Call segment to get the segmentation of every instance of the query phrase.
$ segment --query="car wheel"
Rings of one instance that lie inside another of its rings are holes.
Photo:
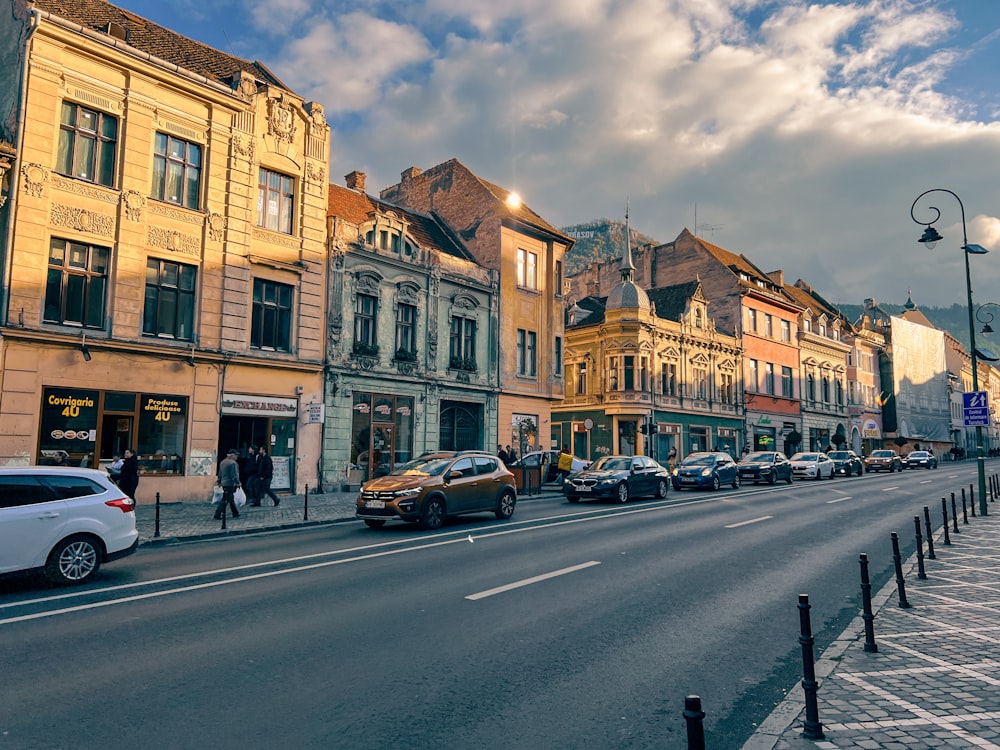
[[[385,520],[371,519],[364,519],[365,525],[372,529],[376,529],[380,528],[384,526],[386,522]]]
[[[776,473],[777,472],[771,472],[768,476],[768,480],[767,480],[769,485],[775,485],[777,480]]]
[[[822,470],[818,468],[817,467],[817,472],[815,478],[817,481],[822,479]]]
[[[739,475],[740,474],[736,474],[732,482],[732,486],[734,489],[738,489],[740,487],[741,483],[741,479]]]
[[[793,480],[793,476],[790,470],[789,472],[786,479],[787,484],[792,484]]]
[[[661,499],[667,497],[668,487],[666,481],[662,479],[658,481],[656,492],[656,497]]]
[[[436,497],[429,500],[426,505],[420,521],[421,528],[428,530],[438,530],[443,524],[446,513],[445,505],[442,499]]]
[[[573,503],[575,504],[580,502],[580,500],[579,496],[575,496],[571,495],[567,496],[567,500],[569,503]]]
[[[721,482],[719,476],[717,475],[713,475],[712,482],[712,490],[715,491],[719,490],[721,486]]]
[[[516,502],[516,497],[514,493],[508,489],[503,492],[499,500],[495,515],[497,519],[504,520],[509,519],[513,514]]]
[[[617,498],[620,503],[626,503],[629,498],[629,490],[628,486],[626,482],[622,482],[618,487],[617,492]]]
[[[100,568],[103,552],[99,544],[93,537],[77,536],[62,540],[51,552],[44,568],[46,578],[53,583],[62,584],[77,584],[84,583],[97,573]]]

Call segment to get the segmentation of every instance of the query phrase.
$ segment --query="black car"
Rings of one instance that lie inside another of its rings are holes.
[[[602,457],[587,468],[574,475],[569,476],[563,484],[563,491],[569,503],[577,503],[583,497],[612,498],[624,504],[631,496],[652,495],[662,499],[667,494],[670,478],[669,471],[651,458],[644,456],[611,455]]]
[[[839,450],[832,451],[828,454],[834,463],[834,475],[841,474],[850,477],[853,473],[860,477],[864,472],[864,465],[862,459],[853,450]]]
[[[792,471],[790,461],[782,452],[765,451],[749,453],[738,462],[739,475],[742,481],[763,482],[773,485],[779,480],[783,480],[788,483],[792,483]]]
[[[933,453],[923,450],[916,450],[909,453],[906,457],[902,459],[904,468],[911,469],[923,468],[930,469],[937,469],[937,460]]]

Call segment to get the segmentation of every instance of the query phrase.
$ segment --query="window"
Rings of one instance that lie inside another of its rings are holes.
[[[771,395],[775,395],[775,386],[774,365],[771,363],[765,363],[765,392]]]
[[[720,401],[725,404],[733,404],[735,396],[734,379],[732,374],[723,372],[720,376]]]
[[[748,377],[747,390],[754,391],[758,391],[759,387],[758,372],[758,361],[755,359],[748,359],[749,372]]]
[[[757,332],[757,310],[750,308],[752,309],[748,309],[748,327],[751,332]]]
[[[465,369],[474,369],[475,361],[476,320],[458,317],[453,317],[451,321],[450,342],[449,352],[450,356],[450,367],[461,367]]]
[[[608,382],[610,390],[619,390],[619,382],[618,361],[617,357],[608,357]]]
[[[110,187],[114,185],[115,157],[117,133],[117,118],[67,102],[63,102],[62,107],[56,170],[61,174],[93,182]]]
[[[101,329],[104,325],[110,253],[110,249],[53,238],[50,243],[44,312],[44,321]]]
[[[417,311],[415,305],[401,303],[397,305],[396,326],[395,349],[397,355],[410,356],[416,354],[416,317]]]
[[[824,376],[821,381],[822,400],[825,404],[829,404],[831,395],[830,380],[828,377]]]
[[[518,329],[517,336],[517,375],[534,377],[536,375],[537,353],[537,333],[532,331],[527,331],[523,329]]]
[[[355,302],[354,338],[354,348],[355,352],[377,354],[376,320],[377,314],[377,299],[372,295],[357,294]]]
[[[517,286],[533,290],[537,289],[537,254],[519,248],[517,260]]]
[[[677,376],[677,367],[676,363],[661,363],[661,391],[663,395],[676,396]]]
[[[194,209],[199,207],[200,199],[201,146],[158,132],[155,137],[152,194],[154,198]]]
[[[563,292],[563,265],[562,261],[555,261],[554,268],[554,282],[555,288],[553,293],[557,296],[562,296]]]
[[[815,377],[811,372],[807,377],[806,386],[807,384],[807,397],[809,401],[814,401],[816,397],[815,381]]]
[[[844,390],[843,385],[840,380],[835,380],[835,400],[836,405],[840,406],[844,406]]]
[[[273,231],[292,234],[293,201],[294,197],[292,178],[260,167],[259,171],[257,225]],[[386,248],[386,232],[381,232],[381,247]]]
[[[197,267],[151,258],[147,260],[145,295],[143,317],[143,335],[166,337],[187,341],[192,340],[193,323],[195,304],[195,284],[197,271]]]
[[[790,321],[783,319],[780,321],[781,333],[781,337],[782,341],[791,341],[791,336]]]
[[[792,368],[787,366],[782,366],[781,373],[781,395],[788,398],[793,398],[793,381]]]
[[[773,319],[771,314],[765,314],[764,318],[765,328],[764,334],[769,338],[773,337]]]
[[[624,380],[624,390],[635,390],[636,385],[635,378],[635,356],[623,356]]]
[[[578,374],[576,388],[576,395],[585,395],[587,392],[587,378],[588,366],[586,362],[584,362],[579,364],[578,369]]]
[[[291,286],[262,279],[254,279],[253,291],[250,347],[280,351],[290,351],[293,288]]]
[[[708,378],[707,370],[701,367],[693,367],[693,374],[694,397],[701,400],[708,400],[707,388]]]
[[[555,337],[554,360],[553,368],[556,375],[562,375],[563,344],[562,337]]]

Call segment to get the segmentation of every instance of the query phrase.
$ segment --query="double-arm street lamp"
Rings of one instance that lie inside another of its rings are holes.
[[[933,249],[936,243],[943,239],[933,225],[942,215],[937,207],[929,205],[925,208],[934,214],[929,221],[920,221],[915,213],[918,203],[926,196],[933,193],[945,193],[955,198],[960,206],[963,236],[962,244],[965,266],[973,391],[979,392],[978,367],[979,357],[976,346],[976,336],[971,278],[969,258],[970,254],[984,255],[989,251],[980,245],[968,243],[967,238],[965,213],[963,203],[957,194],[950,190],[941,188],[933,188],[922,193],[916,198],[911,206],[911,217],[915,223],[926,226],[920,241],[929,249]],[[977,455],[978,488],[980,512],[983,516],[987,515],[987,506],[983,438],[982,426],[977,425],[975,428]]]

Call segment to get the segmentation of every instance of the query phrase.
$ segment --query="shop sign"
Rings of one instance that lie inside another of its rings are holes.
[[[295,417],[297,413],[297,399],[261,396],[232,394],[222,394],[222,414],[257,416],[282,417]]]
[[[881,439],[881,431],[877,422],[873,419],[869,418],[864,421],[862,425],[862,437],[868,439]]]
[[[272,456],[273,472],[271,487],[275,489],[290,489],[289,457],[285,456]]]
[[[321,403],[310,403],[307,405],[308,423],[311,424],[321,424],[324,420],[325,404]]]
[[[41,413],[40,448],[43,452],[63,450],[69,453],[91,452],[95,446],[98,415],[99,391],[53,388],[45,388],[43,392],[43,403]]]
[[[142,394],[141,409],[143,418],[150,416],[157,422],[169,422],[175,416],[183,418],[186,408],[186,398],[181,398],[168,396],[150,395]]]

